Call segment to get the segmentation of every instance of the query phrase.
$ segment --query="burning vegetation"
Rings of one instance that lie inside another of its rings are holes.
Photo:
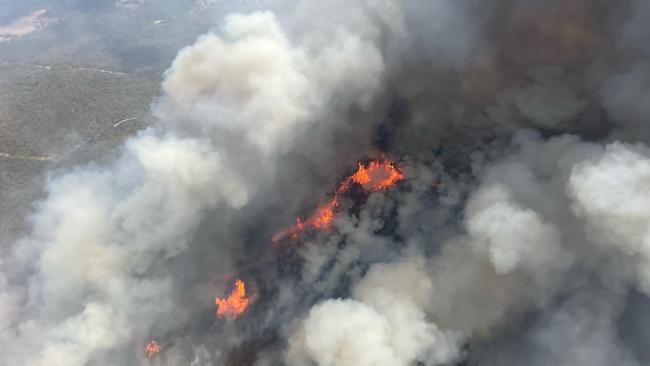
[[[272,238],[273,242],[277,242],[287,237],[293,239],[297,239],[299,235],[307,230],[321,230],[329,228],[336,215],[336,210],[340,207],[341,196],[347,193],[354,184],[360,185],[364,192],[368,193],[392,188],[400,181],[404,179],[402,172],[390,161],[381,161],[375,160],[366,165],[359,163],[357,171],[342,181],[331,199],[317,208],[313,215],[306,219],[297,218],[296,223],[289,227],[275,233]]]
[[[353,182],[359,184],[367,191],[372,192],[391,188],[398,182],[404,179],[402,172],[394,166],[392,162],[388,161],[381,162],[377,161],[372,161],[367,167],[360,163],[358,169],[348,180],[349,182]]]
[[[221,298],[217,297],[215,300],[216,306],[216,314],[218,318],[222,318],[228,316],[234,319],[245,313],[249,305],[249,297],[247,297],[245,284],[241,279],[237,279],[235,283],[235,288],[227,298]]]
[[[523,0],[364,1],[299,2],[298,9],[228,16],[221,31],[209,33],[181,51],[165,75],[161,97],[155,109],[157,125],[131,138],[114,165],[75,170],[48,183],[48,197],[35,212],[33,233],[19,242],[16,253],[0,266],[0,339],[4,341],[1,365],[123,365],[139,360],[156,365],[408,366],[413,365],[649,365],[646,310],[650,305],[650,198],[647,182],[650,172],[650,111],[644,98],[650,91],[649,1]],[[213,278],[229,278],[223,292],[212,292]],[[405,164],[385,159],[355,160],[378,151]],[[333,181],[322,191],[316,184],[325,174]],[[335,176],[343,164],[350,171]]]

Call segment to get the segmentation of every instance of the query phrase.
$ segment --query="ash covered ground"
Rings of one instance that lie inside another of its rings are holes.
[[[650,325],[650,107],[650,4],[643,0],[413,0],[306,1],[129,0],[0,1],[0,342],[1,366],[193,365],[380,366],[441,365],[643,365],[649,363]]]

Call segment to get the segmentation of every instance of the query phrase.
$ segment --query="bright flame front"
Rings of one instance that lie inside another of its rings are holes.
[[[359,164],[358,170],[352,175],[343,180],[335,192],[334,197],[326,203],[320,205],[312,216],[304,220],[297,218],[296,224],[279,231],[273,235],[272,240],[276,242],[288,236],[296,240],[298,235],[306,230],[315,229],[320,230],[329,228],[336,214],[335,210],[339,205],[339,195],[346,193],[353,184],[358,184],[367,192],[373,192],[390,188],[396,185],[400,181],[404,179],[402,172],[389,161],[372,161],[367,165]]]
[[[359,163],[359,169],[349,179],[354,182],[360,184],[366,191],[370,191],[372,192],[390,188],[400,181],[404,179],[403,174],[398,169],[393,166],[392,162],[386,162],[372,161],[367,167]]]
[[[245,283],[238,278],[235,283],[235,288],[227,298],[222,298],[216,297],[215,302],[217,307],[216,312],[218,318],[222,318],[226,316],[229,316],[234,319],[243,314],[247,309],[249,305],[249,299],[246,295]]]

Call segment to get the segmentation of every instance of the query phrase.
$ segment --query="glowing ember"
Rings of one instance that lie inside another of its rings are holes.
[[[246,296],[245,285],[243,281],[238,278],[235,283],[235,289],[233,290],[228,298],[216,298],[215,302],[217,306],[217,317],[221,318],[227,315],[233,318],[236,318],[245,312],[249,305],[249,300]]]
[[[145,346],[145,353],[146,357],[151,358],[153,357],[160,352],[162,348],[161,347],[159,343],[155,340],[154,340],[150,342]]]
[[[276,242],[288,236],[296,239],[301,232],[310,229],[317,229],[319,230],[329,228],[335,216],[335,210],[339,204],[339,195],[347,192],[353,183],[359,184],[366,192],[373,192],[390,188],[403,179],[403,174],[389,161],[373,161],[366,166],[360,163],[358,170],[352,175],[344,180],[339,186],[335,192],[334,198],[325,204],[320,205],[312,216],[305,220],[298,218],[296,224],[282,230],[273,235],[272,240]]]

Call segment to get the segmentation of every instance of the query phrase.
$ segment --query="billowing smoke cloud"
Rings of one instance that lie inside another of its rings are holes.
[[[163,78],[162,95],[153,108],[159,123],[130,139],[113,165],[81,167],[50,179],[48,197],[38,205],[31,231],[0,264],[0,365],[107,365],[120,364],[197,365],[438,365],[460,363],[482,365],[640,365],[648,362],[636,336],[620,320],[630,316],[630,290],[645,300],[650,294],[650,216],[647,212],[650,159],[645,122],[649,112],[643,98],[649,74],[645,60],[649,15],[644,1],[446,0],[403,2],[387,0],[300,2],[283,13],[261,12],[228,15],[220,27],[180,51]],[[403,172],[405,180],[390,190],[348,193],[330,228],[272,245],[271,235],[317,205],[360,160],[390,157]],[[214,321],[214,297],[228,291],[234,276],[245,276],[255,302],[242,318]],[[160,355],[147,361],[142,345],[156,336],[164,346]]]
[[[215,35],[202,36],[196,44],[181,51],[167,74],[163,87],[165,94],[156,112],[168,129],[162,131],[151,129],[128,142],[122,158],[113,166],[106,168],[88,168],[55,178],[50,184],[48,200],[44,201],[34,219],[34,232],[16,246],[16,256],[5,265],[14,268],[17,283],[28,291],[6,289],[7,300],[2,338],[8,352],[4,361],[7,365],[85,365],[103,357],[102,352],[127,346],[154,326],[166,329],[180,326],[194,315],[182,310],[173,272],[164,270],[164,262],[187,250],[204,216],[219,207],[242,208],[266,185],[271,185],[277,156],[290,150],[293,139],[327,109],[341,83],[333,82],[329,89],[323,85],[337,78],[351,84],[346,90],[358,98],[339,101],[348,105],[365,104],[381,84],[382,62],[377,50],[359,41],[343,39],[315,55],[291,45],[271,13],[257,13],[249,16],[234,15],[225,20],[224,39]],[[228,254],[224,254],[215,265],[226,266]],[[320,72],[327,67],[329,80]],[[346,63],[338,62],[343,55]]]
[[[569,192],[574,201],[574,210],[577,216],[582,218],[586,224],[586,234],[590,241],[608,248],[613,247],[631,262],[636,264],[638,280],[641,287],[646,292],[650,291],[648,259],[650,244],[648,240],[648,216],[644,208],[647,195],[643,190],[650,165],[650,156],[646,146],[627,146],[619,143],[615,143],[607,146],[602,154],[574,167],[569,183]]]
[[[425,310],[431,306],[431,300],[435,295],[433,285],[420,261],[375,266],[361,282],[357,284],[353,290],[354,300],[328,300],[311,308],[307,318],[296,333],[290,340],[290,346],[287,356],[289,364],[304,365],[313,362],[319,365],[408,365],[418,360],[439,364],[455,359],[459,353],[459,343],[456,334],[442,331],[434,324],[427,321]]]

